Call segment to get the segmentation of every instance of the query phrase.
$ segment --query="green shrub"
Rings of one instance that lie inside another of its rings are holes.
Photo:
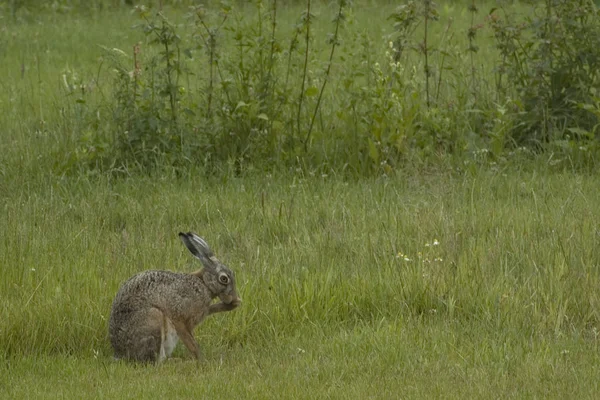
[[[346,0],[325,6],[306,0],[304,9],[294,7],[292,15],[281,0],[257,0],[235,7],[228,3],[191,7],[186,19],[174,24],[170,11],[136,7],[147,39],[131,52],[106,48],[105,55],[116,71],[115,88],[102,106],[110,110],[108,123],[100,124],[91,104],[76,105],[85,128],[67,164],[106,168],[200,165],[210,170],[287,167],[305,167],[313,170],[348,169],[360,173],[387,173],[405,163],[436,161],[449,155],[463,164],[487,162],[498,163],[511,158],[515,148],[559,152],[577,166],[592,163],[598,147],[598,115],[597,111],[600,27],[597,9],[590,0],[548,0],[531,6],[506,4],[484,16],[475,0],[440,6],[433,2],[407,1],[389,15],[385,35],[376,37],[355,25],[358,18]],[[452,6],[466,11],[462,27],[454,27]],[[532,16],[517,17],[516,9],[533,11]],[[486,39],[482,32],[493,35],[487,46],[479,45]],[[333,15],[332,24],[324,25],[323,15]]]
[[[489,16],[501,57],[497,70],[499,91],[515,95],[516,112],[514,116],[516,122],[510,136],[518,144],[526,144],[538,147],[554,140],[562,140],[575,133],[570,128],[578,128],[577,133],[591,131],[598,122],[598,117],[582,109],[581,104],[590,104],[600,88],[600,33],[599,12],[591,0],[547,0],[536,6],[533,15],[520,22],[507,8],[502,8]]]

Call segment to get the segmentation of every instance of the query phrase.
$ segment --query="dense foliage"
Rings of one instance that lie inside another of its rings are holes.
[[[280,0],[259,0],[247,3],[210,2],[206,6],[174,1],[133,7],[122,1],[85,3],[97,12],[108,5],[131,11],[146,39],[127,48],[105,46],[96,76],[84,81],[85,72],[70,71],[63,77],[79,132],[74,143],[59,149],[58,171],[146,168],[197,165],[213,170],[271,169],[275,166],[302,167],[320,170],[348,170],[358,174],[387,173],[403,164],[450,157],[462,163],[501,162],[515,154],[558,153],[575,166],[591,167],[598,152],[600,35],[599,11],[592,0],[549,0],[523,4],[499,1],[484,8],[475,1],[439,5],[429,0],[404,2],[380,20],[382,37],[365,28],[364,3],[353,4],[346,0],[329,3],[307,0],[293,6]],[[42,6],[25,0],[10,2],[15,19],[30,17],[36,8],[74,12],[84,6],[75,1],[56,2]],[[88,87],[97,85],[102,75],[104,84],[102,99]],[[467,15],[455,23],[455,14]]]

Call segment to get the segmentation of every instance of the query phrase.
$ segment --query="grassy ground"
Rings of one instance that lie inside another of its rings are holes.
[[[600,188],[596,176],[565,171],[566,159],[537,160],[524,165],[472,164],[458,171],[453,167],[401,169],[379,178],[362,178],[298,171],[210,176],[196,170],[116,177],[92,172],[62,176],[56,166],[62,159],[61,150],[71,150],[83,132],[61,75],[97,76],[99,45],[128,48],[142,37],[128,28],[133,18],[130,14],[102,14],[92,17],[53,15],[11,22],[10,28],[0,28],[3,95],[0,99],[0,271],[0,398],[139,398],[148,396],[242,398],[596,398],[599,387],[600,237],[598,226]],[[113,361],[106,330],[111,301],[121,282],[138,271],[155,267],[189,272],[198,266],[176,236],[181,230],[194,230],[206,238],[219,257],[235,271],[244,305],[233,312],[212,317],[195,330],[205,359],[197,365],[180,344],[173,359],[159,366],[140,367]],[[392,9],[371,8],[361,23],[373,37],[382,38],[381,28],[368,19]],[[101,82],[93,96],[108,95],[109,89]],[[468,16],[445,6],[442,10],[468,20]]]
[[[52,182],[32,189],[14,188],[4,201],[2,252],[3,326],[0,332],[3,362],[2,385],[13,398],[39,394],[58,397],[86,393],[91,397],[127,394],[135,397],[154,392],[188,394],[229,393],[238,397],[390,397],[487,397],[491,394],[565,397],[574,393],[591,398],[598,388],[598,240],[598,186],[594,177],[554,174],[488,172],[460,178],[438,173],[430,177],[403,176],[373,181],[346,182],[336,177],[278,178],[254,177],[218,182],[192,176],[186,179],[79,182]],[[142,368],[112,362],[105,325],[113,295],[122,281],[137,271],[154,267],[192,271],[191,257],[178,241],[176,232],[190,228],[202,233],[226,262],[237,272],[243,307],[229,314],[216,316],[196,330],[206,358],[198,368],[182,348],[177,354],[184,359],[153,368]]]

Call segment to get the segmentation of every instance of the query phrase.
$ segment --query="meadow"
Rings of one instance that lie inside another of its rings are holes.
[[[115,49],[122,50],[134,72],[133,44],[150,47],[149,39],[136,27],[141,18],[125,6],[110,10],[48,9],[2,9],[5,25],[0,30],[1,87],[0,200],[0,398],[139,398],[143,397],[294,398],[595,398],[599,389],[600,259],[600,187],[594,168],[593,142],[571,144],[557,138],[545,151],[475,138],[467,132],[476,129],[459,118],[474,113],[457,106],[474,102],[469,88],[462,99],[449,90],[471,80],[453,74],[439,98],[457,102],[414,117],[457,117],[441,127],[453,136],[421,144],[422,131],[389,140],[390,149],[382,145],[393,121],[405,121],[409,113],[392,118],[395,103],[351,103],[343,86],[366,83],[369,74],[344,83],[342,64],[335,64],[311,140],[291,146],[286,137],[273,141],[237,142],[230,148],[220,148],[227,124],[281,120],[262,127],[272,133],[296,124],[295,138],[305,138],[324,78],[321,60],[328,59],[330,47],[315,45],[314,64],[317,95],[310,89],[305,113],[296,113],[297,102],[282,101],[281,112],[264,115],[260,107],[245,116],[217,115],[213,121],[198,111],[197,119],[220,131],[190,144],[189,132],[199,132],[190,117],[177,117],[178,140],[146,150],[134,140],[124,143],[110,132],[154,116],[166,124],[155,132],[172,137],[170,92],[161,103],[127,103]],[[243,306],[208,319],[194,331],[204,356],[197,364],[180,344],[174,358],[158,366],[139,366],[114,361],[107,335],[109,308],[120,283],[140,270],[161,268],[189,272],[198,266],[176,236],[178,231],[196,230],[235,272]],[[372,44],[374,63],[388,61],[390,19],[395,3],[355,2],[346,34]],[[349,129],[354,114],[340,115],[353,105],[388,110],[367,124],[381,135],[379,142]],[[180,111],[196,101],[198,109],[207,106],[206,81],[181,72],[186,92],[203,96],[179,98]],[[480,35],[480,76],[492,82],[496,54],[489,36]],[[441,4],[438,13],[466,31],[472,20],[465,3]],[[334,4],[315,2],[315,37],[331,30]],[[283,38],[291,34],[305,4],[288,4],[280,13]],[[177,29],[190,29],[180,7],[164,9]],[[361,65],[361,51],[339,45],[348,65]],[[215,81],[214,104],[224,107],[223,81]],[[111,104],[128,107],[131,119],[124,121]],[[498,111],[492,130],[508,132]],[[299,88],[301,61],[289,87]],[[452,46],[463,49],[469,41],[466,35]],[[378,85],[362,92],[377,99]],[[462,142],[462,150],[439,145]],[[146,81],[138,89],[153,89]],[[421,57],[410,58],[419,68]],[[480,14],[495,6],[491,1]],[[492,97],[480,101],[493,105]]]

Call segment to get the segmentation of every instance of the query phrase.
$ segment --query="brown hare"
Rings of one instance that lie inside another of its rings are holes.
[[[122,284],[113,302],[109,323],[109,335],[116,359],[123,359],[142,362],[160,362],[169,357],[180,339],[197,360],[200,356],[200,351],[192,331],[205,317],[214,313],[233,310],[242,303],[236,291],[234,273],[216,258],[206,242],[194,233],[179,233],[180,238],[193,255],[201,261],[204,268],[192,273],[182,273],[154,270],[145,271],[133,276]],[[216,297],[221,301],[211,304]]]

